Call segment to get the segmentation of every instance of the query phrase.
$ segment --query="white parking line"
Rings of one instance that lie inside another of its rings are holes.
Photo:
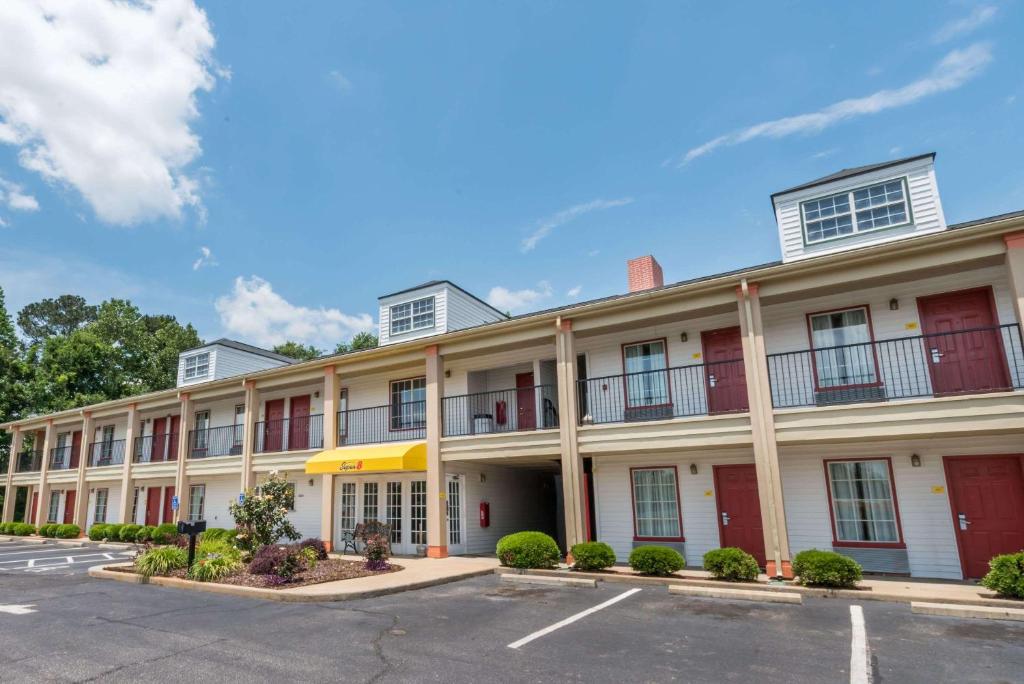
[[[62,552],[66,553],[67,549],[80,548],[85,548],[83,547],[76,547],[52,548],[53,547],[45,549],[39,549],[12,551],[0,550],[0,557],[29,554],[49,553]]]
[[[621,601],[642,590],[639,588],[633,588],[606,601],[598,605],[583,611],[535,632],[521,639],[507,645],[509,649],[517,649],[526,644],[538,638],[577,621]]]
[[[869,656],[864,617],[861,605],[851,605],[850,610],[852,631],[850,669],[850,684],[868,684],[870,680],[868,664]]]

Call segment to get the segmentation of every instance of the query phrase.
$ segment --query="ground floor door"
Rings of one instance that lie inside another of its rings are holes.
[[[76,495],[76,490],[69,490],[66,494],[63,521],[64,524],[73,524],[75,515]]]
[[[466,525],[465,521],[464,480],[463,476],[455,474],[447,476],[446,508],[447,514],[448,553],[452,555],[464,554],[466,547]]]
[[[160,524],[160,513],[162,488],[152,486],[147,488],[145,507],[145,525],[150,526],[156,526]]]
[[[169,523],[174,521],[174,512],[172,508],[172,500],[175,494],[175,486],[169,486],[164,488],[163,499],[164,497],[162,523]]]
[[[705,374],[708,410],[709,414],[743,411],[748,410],[748,400],[740,328],[736,326],[717,330],[702,332],[702,342],[705,365]]]
[[[1016,552],[1024,549],[1024,455],[949,457],[944,458],[955,529],[964,573],[966,578],[980,578],[988,572],[990,559],[996,555]]]
[[[36,524],[36,513],[38,504],[39,496],[39,492],[33,492],[31,504],[28,519],[29,524]]]
[[[756,471],[754,464],[742,464],[738,465],[717,465],[713,467],[721,547],[738,547],[755,557],[761,567],[765,567],[766,559]]]
[[[354,531],[357,524],[373,520],[387,523],[390,527],[390,541],[392,553],[402,555],[413,555],[419,553],[419,549],[426,546],[426,482],[424,473],[402,473],[389,476],[368,476],[340,479],[335,485],[335,511],[336,535],[335,544],[339,544],[342,533]]]
[[[534,386],[534,374],[531,372],[521,373],[515,375],[517,414],[517,429],[522,430],[532,430],[536,428],[536,400]]]

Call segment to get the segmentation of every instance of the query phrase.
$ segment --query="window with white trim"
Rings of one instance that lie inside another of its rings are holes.
[[[410,542],[415,545],[423,545],[427,543],[426,517],[427,497],[426,480],[415,480],[410,483],[411,498],[410,505],[410,527],[411,533]]]
[[[50,495],[47,516],[47,523],[55,523],[59,521],[58,517],[59,515],[60,501],[62,493],[58,491],[52,491]]]
[[[860,461],[831,461],[827,463],[830,487],[830,497],[835,525],[836,542],[865,542],[896,543],[900,540],[888,460],[864,460]]]
[[[350,532],[354,530],[356,523],[356,482],[342,482],[341,489],[339,507],[339,529],[344,532]]]
[[[625,379],[628,407],[642,407],[670,404],[665,340],[655,340],[625,345],[623,349]]]
[[[94,511],[93,523],[106,523],[106,519],[108,502],[109,490],[105,488],[95,490]]]
[[[185,380],[203,378],[208,376],[209,372],[210,352],[201,353],[186,357],[184,361],[184,376]]]
[[[810,244],[828,241],[856,234],[910,223],[906,181],[901,178],[803,202],[800,204],[806,243]]]
[[[631,470],[634,510],[635,532],[636,537],[642,539],[681,539],[681,526],[676,471],[674,467],[663,468],[643,468]]]
[[[205,485],[191,485],[189,489],[189,498],[188,521],[194,521],[202,520],[204,516],[205,502]]]
[[[378,482],[363,482],[363,522],[379,520],[379,515]]]
[[[243,403],[235,406],[234,428],[233,435],[233,447],[241,447],[244,438],[245,406]]]
[[[426,386],[425,377],[394,381],[390,382],[391,406],[391,430],[397,430],[417,429],[425,427]]]
[[[878,381],[873,344],[867,309],[863,307],[810,315],[809,322],[818,387],[822,389],[847,386],[873,384]]]
[[[140,495],[141,487],[135,487],[133,494],[133,500],[132,507],[131,520],[134,524],[138,522],[138,507]]]
[[[433,296],[391,306],[389,310],[390,330],[392,335],[414,331],[433,328],[435,323],[434,315],[435,307],[435,298]]]
[[[390,542],[393,544],[400,544],[402,539],[402,482],[398,481],[390,481],[386,483],[386,518],[387,522],[390,526]]]
[[[340,391],[338,407],[338,428],[339,444],[343,444],[347,435],[348,423],[348,389],[343,387]]]

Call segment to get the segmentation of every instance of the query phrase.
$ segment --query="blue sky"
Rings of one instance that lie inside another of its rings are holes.
[[[0,6],[0,35],[20,37],[0,46],[0,156],[0,280],[12,311],[36,299],[74,291],[90,298],[129,297],[148,312],[171,312],[209,338],[224,335],[267,346],[288,337],[330,348],[341,338],[374,325],[376,296],[432,278],[448,278],[503,308],[519,312],[625,291],[625,260],[653,252],[670,282],[778,258],[770,192],[846,167],[935,150],[946,217],[951,223],[1024,208],[1024,47],[1021,3],[750,3],[540,3],[295,3],[284,13],[277,4],[168,0],[148,9],[88,0],[75,7],[25,1]]]

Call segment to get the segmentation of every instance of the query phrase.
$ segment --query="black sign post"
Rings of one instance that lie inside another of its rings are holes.
[[[207,525],[205,520],[191,522],[183,521],[179,521],[177,525],[177,530],[179,534],[189,535],[188,560],[187,567],[191,568],[194,562],[196,542],[197,536],[206,530]]]

